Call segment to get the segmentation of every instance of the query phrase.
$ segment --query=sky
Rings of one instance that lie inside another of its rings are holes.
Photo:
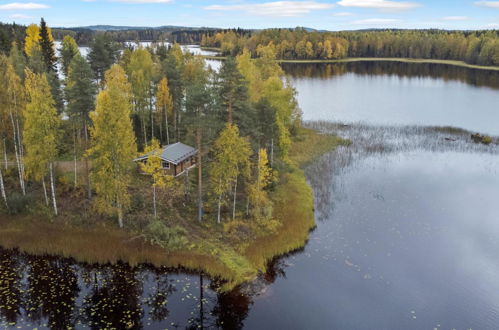
[[[499,1],[461,0],[442,0],[438,1],[420,0],[330,0],[283,1],[263,0],[27,0],[0,0],[0,22],[15,22],[21,24],[38,23],[42,16],[51,27],[69,27],[95,25],[155,26],[170,25],[199,27],[242,28],[305,27],[335,31],[372,28],[409,28],[472,29],[499,29]]]

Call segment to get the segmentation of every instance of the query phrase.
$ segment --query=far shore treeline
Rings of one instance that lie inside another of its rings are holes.
[[[325,60],[364,57],[387,58],[405,58],[451,60],[463,61],[470,64],[493,66],[499,65],[499,36],[497,30],[477,31],[414,30],[375,30],[331,32],[311,32],[299,29],[268,29],[248,35],[241,35],[231,31],[203,35],[201,46],[220,48],[223,55],[236,55],[241,53],[243,49],[248,49],[253,56],[258,56],[259,48],[264,46],[273,48],[278,59],[289,60],[299,59],[304,60]]]

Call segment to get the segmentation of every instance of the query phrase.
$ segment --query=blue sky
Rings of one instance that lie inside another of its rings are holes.
[[[499,28],[499,1],[459,0],[443,0],[439,1],[417,0],[308,0],[301,1],[245,0],[28,0],[0,0],[0,21],[24,24],[39,22],[40,17],[44,17],[50,26],[80,26],[101,24],[143,26],[178,25],[186,26],[233,27],[253,28],[305,26],[318,29],[339,30],[370,28],[434,28],[457,29],[490,29]]]

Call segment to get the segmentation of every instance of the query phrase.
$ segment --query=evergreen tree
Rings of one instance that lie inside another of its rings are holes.
[[[90,51],[88,57],[91,67],[95,74],[96,79],[100,82],[102,82],[105,73],[117,59],[119,54],[119,50],[117,45],[111,41],[109,37],[106,34],[98,33],[90,44]]]
[[[89,146],[89,137],[88,130],[90,123],[89,113],[94,109],[95,99],[95,95],[97,88],[93,79],[93,73],[89,64],[79,53],[72,60],[69,66],[66,87],[67,113],[69,117],[73,122],[79,133],[80,147],[83,140],[83,145],[81,149],[86,150]],[[91,198],[91,186],[89,172],[89,166],[87,157],[85,157],[85,167],[88,198]],[[76,153],[76,136],[75,139],[75,162],[77,157]],[[75,182],[76,180],[76,171],[75,173]]]
[[[55,51],[54,40],[52,35],[51,30],[46,24],[46,23],[42,17],[40,24],[39,34],[40,36],[39,42],[43,58],[46,68],[47,72],[55,72],[56,70],[57,56],[56,58]]]
[[[123,227],[123,214],[128,208],[130,204],[130,198],[128,188],[133,167],[133,160],[137,152],[137,147],[130,117],[131,112],[130,101],[131,88],[128,82],[124,71],[119,65],[115,64],[106,72],[104,90],[97,95],[96,110],[90,114],[93,124],[91,130],[92,146],[87,153],[93,158],[91,174],[92,180],[97,196],[95,203],[97,210],[107,215],[117,215],[120,227]]]
[[[23,113],[24,121],[24,141],[26,152],[25,162],[27,175],[37,181],[41,181],[43,185],[44,189],[46,203],[48,204],[48,198],[45,186],[45,177],[48,171],[50,178],[51,192],[52,202],[55,214],[58,214],[55,192],[55,188],[53,168],[53,163],[57,155],[58,131],[60,124],[60,120],[57,114],[47,78],[44,74],[36,74],[27,70],[26,75],[25,86],[28,96],[28,102]]]
[[[69,69],[71,62],[75,56],[80,55],[80,52],[75,40],[71,36],[67,35],[62,40],[60,51],[60,58],[63,72],[66,79],[68,76]]]
[[[226,61],[223,64],[218,75],[218,89],[222,104],[227,111],[227,120],[230,124],[235,121],[239,126],[246,123],[249,112],[251,112],[250,107],[248,93],[247,83],[244,77],[240,72],[237,66],[237,63],[234,57],[228,57]]]

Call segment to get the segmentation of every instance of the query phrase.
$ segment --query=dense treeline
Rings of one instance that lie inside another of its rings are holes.
[[[241,53],[244,48],[248,49],[253,56],[258,56],[258,48],[262,46],[271,46],[279,59],[337,59],[352,57],[420,58],[429,59],[454,60],[464,61],[471,64],[490,65],[499,65],[499,37],[497,31],[454,31],[432,30],[399,30],[365,31],[323,32],[309,32],[303,29],[268,29],[251,35],[239,36],[231,32],[203,36],[201,46],[219,47],[225,55],[229,54],[233,55]]]
[[[232,32],[241,37],[246,37],[251,35],[251,30],[237,29],[190,28],[174,27],[166,26],[168,27],[148,28],[129,28],[112,30],[111,27],[104,27],[100,30],[85,28],[60,28],[52,29],[52,35],[55,40],[61,40],[66,36],[70,36],[81,46],[89,46],[96,36],[102,34],[112,41],[122,43],[129,41],[148,41],[159,42],[168,41],[172,43],[189,44],[200,44],[203,36],[212,36],[218,33],[225,33]],[[0,52],[6,53],[10,48],[12,42],[15,41],[21,47],[23,46],[26,27],[21,25],[0,23]]]
[[[185,224],[189,217],[231,223],[225,229],[231,239],[246,239],[250,236],[271,232],[280,226],[273,217],[272,204],[269,194],[275,185],[278,173],[285,173],[290,169],[289,152],[292,135],[298,131],[301,117],[293,89],[282,80],[283,73],[271,50],[263,47],[260,59],[252,60],[248,52],[227,59],[218,73],[208,68],[202,58],[183,52],[179,45],[119,50],[115,42],[105,34],[97,34],[90,44],[90,52],[86,58],[80,54],[76,41],[70,36],[65,36],[61,44],[60,56],[56,57],[52,31],[42,19],[40,26],[33,24],[27,27],[22,49],[13,41],[8,56],[0,54],[0,78],[3,87],[0,91],[0,131],[2,163],[0,170],[1,210],[10,213],[27,212],[59,215],[68,219],[85,215],[90,218],[97,213],[118,219],[121,227],[126,219],[135,219],[143,224],[141,228],[154,242],[163,246],[184,244]],[[198,148],[196,171],[182,179],[173,180],[166,176],[157,153],[160,146],[179,141]],[[151,155],[141,169],[150,176],[139,175],[133,159],[145,151]],[[241,226],[244,234],[232,236]],[[240,219],[253,219],[245,223]]]

